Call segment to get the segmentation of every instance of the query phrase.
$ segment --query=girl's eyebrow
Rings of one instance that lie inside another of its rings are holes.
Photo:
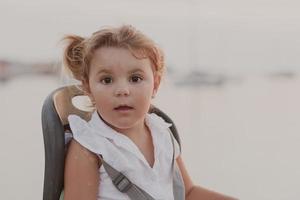
[[[111,70],[107,69],[99,69],[101,70],[97,71],[96,75],[97,73],[97,75],[103,73],[109,73],[107,74],[111,73]]]
[[[141,69],[139,68],[135,68],[137,69],[130,70],[129,73],[141,72],[141,73],[145,72]]]
[[[97,75],[103,73],[109,74],[112,73],[112,70],[108,69],[99,69],[101,70],[97,71],[96,75],[97,73]],[[135,73],[137,72],[144,73],[144,71],[142,69],[138,68],[134,69],[133,69],[128,72],[128,74]]]

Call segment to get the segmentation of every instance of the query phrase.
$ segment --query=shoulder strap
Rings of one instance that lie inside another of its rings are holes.
[[[106,162],[103,159],[101,155],[98,155],[103,165],[103,166],[111,179],[114,185],[120,192],[125,193],[128,195],[131,200],[154,200],[154,198],[142,189],[133,183],[122,173],[118,171]]]
[[[175,158],[175,146],[174,137],[171,131],[172,130],[169,130],[172,143],[173,147],[173,152],[172,165],[173,183],[173,190],[174,200],[184,200],[185,198],[185,190],[183,181],[181,173],[177,165]]]

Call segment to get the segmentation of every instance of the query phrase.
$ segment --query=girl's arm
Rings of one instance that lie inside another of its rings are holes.
[[[182,175],[185,187],[185,192],[186,200],[199,200],[197,199],[206,200],[236,200],[236,199],[232,197],[226,196],[222,194],[217,193],[213,191],[208,190],[199,186],[194,185],[184,165],[184,163],[180,155],[176,160],[177,160],[177,163]]]
[[[65,163],[64,184],[64,200],[96,200],[97,198],[99,183],[99,174],[98,170],[100,165],[98,157],[94,154],[82,146],[76,141],[72,140],[70,143],[67,154]]]

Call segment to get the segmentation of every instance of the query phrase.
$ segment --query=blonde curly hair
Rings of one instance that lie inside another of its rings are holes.
[[[80,81],[84,82],[88,82],[89,78],[90,64],[96,50],[102,47],[115,47],[128,49],[132,54],[134,56],[139,59],[145,58],[149,58],[150,61],[155,72],[158,76],[162,76],[165,67],[164,62],[164,56],[162,50],[157,46],[155,42],[141,32],[136,29],[130,25],[125,25],[118,27],[106,27],[94,33],[89,37],[85,38],[80,36],[74,35],[68,35],[62,39],[67,42],[63,57],[64,67],[68,69],[71,73],[74,78]]]

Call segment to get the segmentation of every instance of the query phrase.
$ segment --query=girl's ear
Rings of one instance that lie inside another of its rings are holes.
[[[154,76],[154,86],[152,96],[152,98],[154,98],[156,94],[160,84],[161,80],[161,76],[160,76],[156,74]]]
[[[89,85],[88,80],[83,80],[81,81],[83,88],[83,89],[86,94],[90,93],[90,89]]]
[[[91,102],[92,106],[95,106],[95,100],[91,92],[90,87],[88,81],[82,81],[82,84],[84,92],[89,98]]]
[[[89,84],[87,80],[82,80],[82,84],[84,92],[88,97],[89,95],[89,98],[93,98],[91,96],[91,92]]]

